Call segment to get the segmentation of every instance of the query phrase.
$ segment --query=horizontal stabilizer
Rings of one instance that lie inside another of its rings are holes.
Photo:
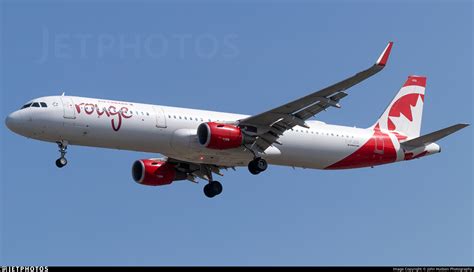
[[[470,124],[457,124],[452,126],[430,133],[413,139],[400,143],[405,146],[416,147],[424,145],[435,142],[469,125]]]

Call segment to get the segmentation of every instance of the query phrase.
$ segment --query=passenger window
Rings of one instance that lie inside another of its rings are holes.
[[[34,102],[32,105],[32,107],[40,107],[39,103],[38,102]]]
[[[42,107],[46,108],[47,106],[48,105],[44,102],[40,102],[41,107]]]

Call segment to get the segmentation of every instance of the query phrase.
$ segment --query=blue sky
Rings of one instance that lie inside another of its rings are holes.
[[[54,164],[58,154],[56,145],[32,140],[15,135],[2,126],[0,130],[1,143],[0,264],[97,265],[438,265],[473,264],[473,240],[472,131],[471,127],[440,141],[443,153],[418,160],[366,169],[339,171],[306,170],[272,166],[263,174],[254,177],[245,169],[227,172],[221,180],[224,186],[223,195],[209,200],[202,193],[203,183],[180,182],[157,188],[137,185],[131,178],[130,170],[133,160],[157,156],[152,154],[71,146],[69,150],[67,167],[58,170]],[[67,2],[1,1],[1,118],[36,96],[66,94],[251,114],[256,114],[333,83],[371,65],[389,40],[395,42],[387,69],[352,89],[341,110],[331,109],[317,116],[321,121],[360,127],[372,126],[410,73],[428,76],[422,131],[426,133],[460,122],[472,122],[473,7],[471,1],[409,2],[342,1],[338,2],[234,1],[223,4],[216,2],[123,1],[119,3],[81,1]]]

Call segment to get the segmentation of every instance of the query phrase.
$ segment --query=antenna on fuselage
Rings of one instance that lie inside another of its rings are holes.
[[[62,92],[61,96],[65,96],[65,92]]]

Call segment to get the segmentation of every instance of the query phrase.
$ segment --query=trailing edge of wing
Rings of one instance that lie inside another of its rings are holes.
[[[452,126],[430,133],[413,139],[400,143],[404,146],[412,147],[416,147],[435,142],[459,130],[468,126],[470,124],[457,124]]]

